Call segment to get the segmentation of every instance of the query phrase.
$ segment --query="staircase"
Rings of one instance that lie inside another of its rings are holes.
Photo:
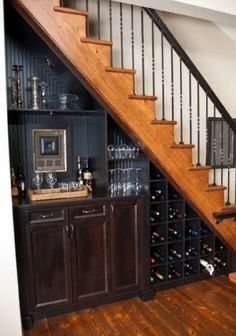
[[[155,102],[158,98],[154,96],[134,94],[134,82],[135,70],[115,67],[111,63],[111,54],[112,42],[104,40],[87,38],[86,33],[86,24],[87,12],[66,8],[59,7],[59,0],[11,0],[14,6],[77,77],[90,91],[111,115],[138,143],[147,156],[154,164],[158,165],[168,178],[198,213],[210,226],[229,248],[236,251],[236,222],[231,216],[225,217],[219,223],[212,214],[222,212],[224,208],[224,193],[225,187],[216,185],[209,186],[209,171],[212,167],[200,165],[192,166],[192,156],[193,144],[176,144],[174,138],[176,122],[172,120],[155,120]]]

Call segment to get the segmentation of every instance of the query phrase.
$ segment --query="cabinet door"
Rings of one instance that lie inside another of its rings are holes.
[[[111,215],[111,249],[112,271],[112,287],[113,293],[134,290],[140,287],[140,252],[141,246],[139,249],[140,236],[140,232],[142,220],[139,204],[137,200],[126,199],[113,202],[110,207]]]
[[[108,293],[108,260],[109,256],[108,249],[108,238],[107,240],[108,230],[106,217],[102,216],[93,216],[86,218],[81,218],[73,224],[74,228],[74,252],[73,278],[74,300],[90,300],[99,297],[105,297]]]
[[[32,310],[45,310],[52,307],[65,305],[71,302],[72,295],[71,276],[70,247],[70,240],[68,236],[68,226],[60,222],[55,222],[51,223],[32,225],[26,227],[27,258],[29,283],[30,289],[30,305]]]

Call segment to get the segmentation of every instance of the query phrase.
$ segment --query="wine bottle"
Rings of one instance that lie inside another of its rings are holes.
[[[181,273],[178,271],[176,267],[173,266],[175,265],[170,264],[169,267],[168,274],[168,278],[171,279],[174,277],[175,278],[179,278],[181,277]]]
[[[152,209],[150,211],[150,220],[152,223],[164,221],[164,217],[162,216],[160,211]]]
[[[89,168],[88,159],[89,158],[85,158],[84,161],[84,166],[82,170],[83,178],[84,185],[86,185],[89,190],[92,191],[92,174]]]
[[[170,255],[171,255],[179,259],[183,258],[182,257],[182,256],[179,252],[172,248],[169,250]]]
[[[151,256],[150,261],[151,264],[154,264],[160,262],[164,262],[165,260],[158,252],[154,252]]]
[[[202,255],[204,253],[209,253],[213,251],[212,247],[210,246],[205,242],[201,242],[201,251]]]
[[[195,249],[196,248],[190,245],[186,245],[185,250],[185,256],[188,257],[193,256],[197,256],[198,254],[197,250]]]
[[[151,171],[150,173],[151,179],[163,179],[163,178],[162,174],[157,170],[159,169],[157,169],[153,166],[151,166]]]
[[[206,260],[202,259],[200,259],[200,264],[202,269],[203,269],[208,273],[209,273],[210,276],[213,276],[215,270],[213,265],[212,264],[207,262]]]
[[[169,241],[179,240],[177,239],[179,239],[179,235],[178,231],[173,228],[169,227],[168,230],[168,237]]]
[[[79,155],[77,158],[77,172],[76,172],[78,184],[79,184],[79,189],[81,190],[83,187],[83,174],[81,166],[81,160]]]
[[[219,258],[215,256],[214,260],[215,262],[215,267],[221,267],[219,268],[223,267],[226,267],[226,262]]]
[[[198,236],[199,235],[198,231],[193,228],[186,228],[186,235],[191,236]]]
[[[17,187],[18,191],[18,196],[21,198],[25,198],[26,196],[26,182],[24,173],[22,169],[22,167],[20,167],[19,170],[16,182]]]
[[[185,275],[187,275],[196,274],[197,272],[196,268],[194,268],[192,264],[185,262],[184,266],[185,270]]]
[[[151,188],[150,199],[152,201],[162,201],[166,198],[165,197],[163,193],[162,189],[156,186],[157,187],[153,187]]]
[[[156,231],[153,231],[151,234],[151,240],[152,244],[154,244],[158,242],[166,240],[165,239],[165,237],[163,235]]]
[[[208,228],[201,226],[200,229],[200,231],[202,235],[206,235],[210,234],[210,232]]]
[[[165,276],[159,272],[153,269],[151,271],[151,277],[154,277],[154,280],[156,278],[162,281],[166,280],[165,279]]]

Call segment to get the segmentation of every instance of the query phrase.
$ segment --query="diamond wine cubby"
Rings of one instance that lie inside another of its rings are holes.
[[[156,290],[169,287],[187,282],[195,281],[209,277],[209,273],[213,276],[226,273],[228,269],[228,253],[227,249],[221,241],[215,235],[209,227],[199,216],[162,173],[150,162],[150,182],[149,186],[150,202],[150,214],[149,218],[150,224],[150,283],[154,286]]]

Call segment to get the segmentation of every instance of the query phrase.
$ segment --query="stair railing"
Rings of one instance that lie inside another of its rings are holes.
[[[155,10],[126,4],[110,0],[69,0],[60,2],[61,6],[72,7],[89,12],[87,20],[87,36],[94,38],[112,40],[111,66],[125,68],[131,68],[137,70],[134,77],[133,94],[152,95],[158,95],[155,119],[178,121],[175,130],[175,142],[182,144],[196,144],[193,153],[193,163],[197,166],[211,165],[210,184],[214,186],[219,185],[228,187],[225,193],[226,205],[236,204],[236,157],[235,153],[236,145],[236,124],[202,75],[178,42]]]

